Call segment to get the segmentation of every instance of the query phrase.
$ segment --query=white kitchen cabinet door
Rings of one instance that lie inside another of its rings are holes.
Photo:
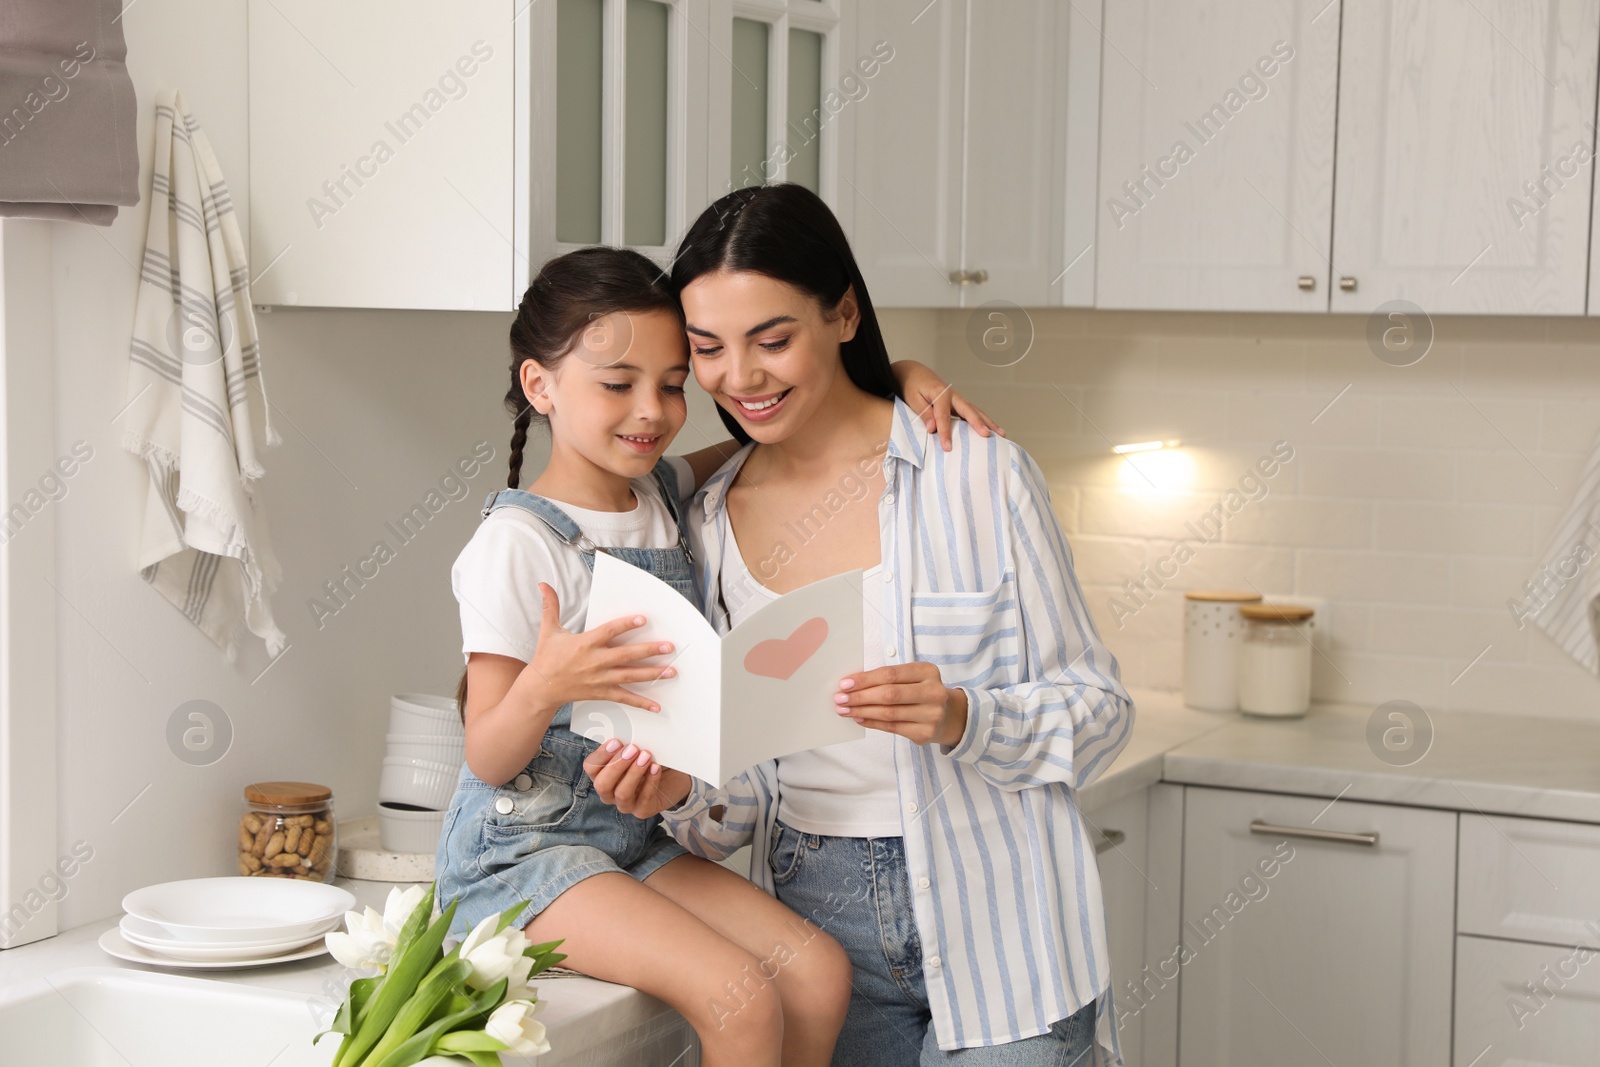
[[[1386,1067],[1445,1067],[1450,1058],[1456,814],[1354,802],[1188,787],[1185,805],[1183,908],[1186,961],[1182,966],[1180,1064],[1273,1067],[1288,1063],[1382,1064]],[[1332,832],[1338,840],[1307,837]]]
[[[1595,900],[1600,889],[1600,825],[1464,813],[1461,820],[1457,925],[1459,932],[1497,938],[1570,945],[1583,944],[1600,950],[1600,908]]]
[[[1584,314],[1590,224],[1593,133],[1600,9],[1592,0],[1481,0],[1465,7],[1452,0],[1353,0],[1345,5],[1340,88],[1332,311],[1368,312],[1391,300],[1404,299],[1431,313]]]
[[[249,7],[251,299],[264,304],[389,308],[508,309],[516,306],[513,242],[514,3],[509,0],[460,0],[446,5],[426,0],[361,0],[331,5],[305,0],[254,0]]]
[[[1454,1067],[1593,1067],[1600,1055],[1600,955],[1591,950],[1461,936],[1457,945]]]
[[[960,286],[962,305],[972,307],[997,298],[1022,306],[1093,304],[1093,257],[1094,169],[1099,69],[1098,4],[1080,8],[1063,1],[979,3],[968,0],[967,23],[962,268],[969,278],[984,278]]]
[[[1332,219],[1335,108],[1339,75],[1340,0],[1106,0],[1102,54],[1096,306],[1112,308],[1262,311],[1326,311]]]
[[[961,223],[965,0],[873,0],[856,4],[856,43],[864,53],[882,41],[891,55],[854,108],[854,174],[843,173],[841,199],[847,200],[852,221],[848,234],[874,304],[889,307],[949,307],[958,305],[961,292],[950,276],[961,269],[960,227]]]
[[[1179,973],[1173,954],[1179,942],[1183,787],[1160,784],[1085,814],[1096,837],[1096,853],[1104,898],[1112,975],[1111,988],[1119,1041],[1126,1067],[1176,1067]]]

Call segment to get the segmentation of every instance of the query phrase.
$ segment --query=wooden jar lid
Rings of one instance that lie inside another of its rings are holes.
[[[1185,592],[1185,599],[1190,600],[1208,602],[1235,602],[1240,603],[1259,602],[1263,599],[1262,594],[1250,591],[1228,590],[1191,590]]]
[[[332,791],[327,787],[314,783],[290,781],[270,781],[247,785],[244,789],[244,796],[247,801],[258,804],[285,805],[302,805],[328,801],[332,796]]]
[[[1291,623],[1303,621],[1312,617],[1315,609],[1302,605],[1253,603],[1241,605],[1238,612],[1246,618],[1264,622]]]

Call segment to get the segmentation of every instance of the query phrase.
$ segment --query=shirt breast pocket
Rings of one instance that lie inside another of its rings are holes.
[[[986,591],[967,593],[913,593],[911,600],[912,637],[916,660],[936,664],[945,685],[975,688],[1001,684],[1015,675],[1020,661],[1020,634],[1014,574],[1008,570],[996,585]]]

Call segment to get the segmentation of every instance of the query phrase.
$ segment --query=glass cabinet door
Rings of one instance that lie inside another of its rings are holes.
[[[546,209],[553,212],[554,248],[537,249],[543,254],[557,254],[585,244],[606,243],[637,248],[658,256],[685,226],[689,196],[685,162],[691,155],[682,143],[687,131],[701,125],[700,116],[690,116],[691,70],[696,20],[703,25],[707,0],[554,0],[554,41],[532,47],[548,73],[531,90],[530,112],[539,113],[541,92],[553,101],[554,143],[548,146],[552,159],[530,161],[536,185],[542,175],[555,191]]]
[[[836,134],[830,127],[847,98],[841,89],[828,94],[829,71],[839,67],[840,0],[739,0],[728,9],[727,49],[714,48],[713,77],[711,111],[713,195],[766,182],[791,181],[831,198],[827,175]],[[718,166],[717,158],[725,152],[726,170]]]

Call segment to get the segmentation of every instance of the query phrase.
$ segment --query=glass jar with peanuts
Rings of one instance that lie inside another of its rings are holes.
[[[244,808],[238,831],[237,871],[242,876],[295,878],[323,882],[332,881],[336,873],[337,841],[331,789],[307,782],[275,781],[251,784],[244,788]]]

